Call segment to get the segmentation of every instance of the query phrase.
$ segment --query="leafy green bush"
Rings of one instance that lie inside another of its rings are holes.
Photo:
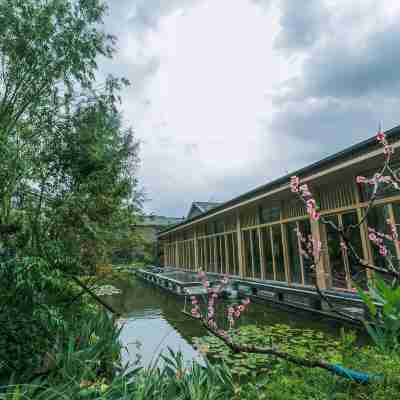
[[[381,351],[392,351],[399,348],[400,332],[400,286],[393,286],[387,283],[380,277],[377,274],[369,285],[369,291],[365,292],[360,289],[359,294],[368,308],[371,320],[366,322],[366,327],[370,336]],[[375,303],[380,303],[382,306],[378,308]]]
[[[55,345],[56,333],[62,326],[63,320],[59,306],[71,292],[67,286],[62,284],[59,272],[51,269],[47,263],[41,259],[28,257],[20,260],[14,259],[7,262],[0,263],[0,280],[1,284],[0,301],[0,324],[2,328],[0,332],[0,375],[14,371],[29,371],[29,373],[39,368],[44,354]]]

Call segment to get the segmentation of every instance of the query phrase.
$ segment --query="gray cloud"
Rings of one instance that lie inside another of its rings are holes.
[[[400,27],[398,23],[387,26],[384,30],[370,35],[366,37],[362,47],[358,48],[341,43],[335,43],[319,49],[311,54],[304,66],[304,73],[301,79],[302,83],[298,83],[298,94],[305,97],[309,96],[322,97],[359,97],[378,93],[382,95],[397,95],[399,91],[400,77],[397,66],[400,65],[400,52],[396,50],[400,47]]]
[[[355,32],[363,30],[363,18],[356,19],[356,14],[347,14],[347,21],[339,18],[331,19],[331,32],[342,32],[306,50],[306,57],[300,76],[285,83],[280,94],[274,98],[275,105],[279,110],[273,117],[272,123],[267,127],[282,135],[304,140],[305,144],[313,143],[318,146],[312,152],[306,149],[309,160],[314,160],[374,134],[380,121],[383,121],[384,127],[389,128],[399,124],[398,111],[400,104],[398,94],[400,87],[400,77],[397,66],[400,62],[400,53],[396,51],[400,44],[400,31],[398,18],[378,31],[373,25],[370,32],[364,33],[361,40],[352,40]],[[292,52],[297,50],[288,39],[286,43]],[[322,31],[324,27],[314,27],[310,30],[318,35],[318,29]],[[367,9],[359,10],[363,17],[368,16]],[[292,32],[290,28],[284,35],[289,38]],[[348,41],[343,41],[344,33],[348,33]],[[346,24],[351,20],[351,27],[346,31]],[[295,36],[290,39],[295,43]],[[283,33],[286,25],[282,25]]]
[[[330,15],[322,0],[309,0],[301,2],[301,7],[298,1],[288,0],[280,0],[280,7],[281,14],[280,21],[281,30],[275,41],[275,46],[282,49],[293,50],[303,49],[312,46],[321,36],[321,32],[327,29],[330,22]]]
[[[134,13],[129,22],[133,29],[141,33],[145,32],[148,30],[155,30],[158,28],[159,22],[162,18],[169,15],[178,10],[182,10],[184,12],[187,7],[190,7],[196,4],[199,0],[136,0],[130,3],[134,6]]]
[[[343,2],[340,10],[325,6],[329,2],[322,0],[308,0],[301,2],[294,0],[248,0],[267,10],[273,1],[280,9],[279,21],[281,30],[277,33],[273,48],[291,60],[300,54],[304,61],[296,78],[284,82],[273,99],[276,111],[261,130],[244,124],[218,135],[219,140],[226,143],[226,153],[221,158],[226,167],[208,162],[213,144],[201,145],[210,137],[195,136],[196,120],[192,126],[175,124],[164,103],[158,97],[158,76],[152,80],[159,69],[164,82],[170,78],[160,63],[157,50],[153,51],[146,39],[159,29],[162,19],[180,11],[184,11],[206,0],[109,0],[111,12],[105,27],[118,35],[125,56],[117,56],[116,62],[106,64],[111,72],[129,77],[133,85],[124,96],[125,112],[133,122],[138,119],[139,104],[145,105],[152,111],[144,115],[145,123],[140,126],[144,141],[148,140],[142,166],[144,184],[153,200],[148,207],[157,213],[182,216],[193,200],[224,201],[294,170],[374,134],[379,122],[383,121],[384,129],[398,124],[400,77],[397,71],[400,60],[400,25],[398,20],[382,25],[380,31],[372,25],[365,31],[365,22],[385,0],[377,5],[368,0],[360,0],[358,9],[352,2]],[[243,141],[243,163],[230,165],[229,158],[230,147],[235,136],[242,136],[247,134],[265,140]],[[217,112],[211,113],[206,109],[204,119],[217,121],[216,127],[224,127]],[[236,43],[239,50],[241,45],[264,47],[261,38],[260,42]],[[166,97],[168,102],[176,101],[171,79],[171,88]],[[238,79],[244,80],[253,71],[249,68]],[[191,106],[191,99],[187,98],[187,108],[182,106],[182,116]],[[263,88],[260,83],[260,91],[272,93],[272,88]],[[264,153],[252,147],[265,145]],[[261,115],[254,113],[254,119],[263,119]],[[240,122],[240,109],[237,115],[232,116]],[[229,9],[225,15],[218,9],[225,18],[229,18]],[[271,149],[271,136],[276,137]],[[257,98],[258,92],[248,94]],[[359,35],[363,40],[352,40]],[[235,45],[227,41],[226,47]],[[185,138],[185,128],[190,138]],[[198,37],[203,38],[201,29]],[[211,6],[217,0],[210,0]],[[205,65],[211,61],[206,58]]]

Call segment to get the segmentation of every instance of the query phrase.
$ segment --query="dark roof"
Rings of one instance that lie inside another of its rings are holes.
[[[184,218],[169,217],[154,215],[143,215],[145,216],[141,216],[136,225],[137,226],[162,226],[169,227],[174,226],[184,221]]]
[[[292,172],[286,175],[254,189],[225,202],[202,214],[184,221],[176,226],[168,228],[160,232],[159,234],[167,233],[170,229],[175,228],[204,217],[217,211],[223,210],[224,208],[235,205],[239,203],[283,185],[289,183],[290,177],[295,175],[301,177],[311,173],[319,169],[329,166],[338,162],[346,160],[364,153],[377,147],[378,145],[375,135],[373,137],[358,143],[334,154],[300,169]],[[400,138],[400,125],[385,132],[387,139],[393,141]]]
[[[197,201],[192,203],[192,207],[195,206],[203,213],[204,213],[220,205],[222,203],[210,202],[197,202]]]

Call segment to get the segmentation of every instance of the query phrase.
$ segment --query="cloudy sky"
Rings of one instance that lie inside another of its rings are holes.
[[[122,109],[126,122],[134,127],[138,138],[142,141],[140,179],[147,195],[146,211],[169,216],[184,216],[192,201],[225,201],[248,190],[373,135],[380,121],[386,130],[400,123],[399,109],[400,77],[400,1],[393,0],[108,0],[110,9],[105,28],[118,36],[118,52],[112,62],[101,62],[101,72],[128,77],[133,85],[124,91]]]

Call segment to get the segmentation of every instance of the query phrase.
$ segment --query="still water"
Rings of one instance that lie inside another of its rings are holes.
[[[124,346],[123,361],[133,363],[139,366],[148,366],[156,362],[161,354],[167,354],[168,347],[175,351],[181,351],[186,361],[194,359],[201,361],[201,356],[192,345],[192,338],[202,336],[206,334],[205,330],[194,320],[187,317],[181,312],[184,306],[184,300],[177,297],[132,276],[125,276],[124,279],[113,281],[112,284],[122,290],[121,294],[104,297],[122,316],[123,328],[121,334],[121,340]],[[334,320],[328,320],[305,312],[281,309],[265,304],[251,304],[248,310],[241,318],[241,324],[255,324],[261,326],[276,324],[285,324],[298,328],[310,328],[323,331],[332,336],[337,337],[340,333],[340,328],[344,325]]]

